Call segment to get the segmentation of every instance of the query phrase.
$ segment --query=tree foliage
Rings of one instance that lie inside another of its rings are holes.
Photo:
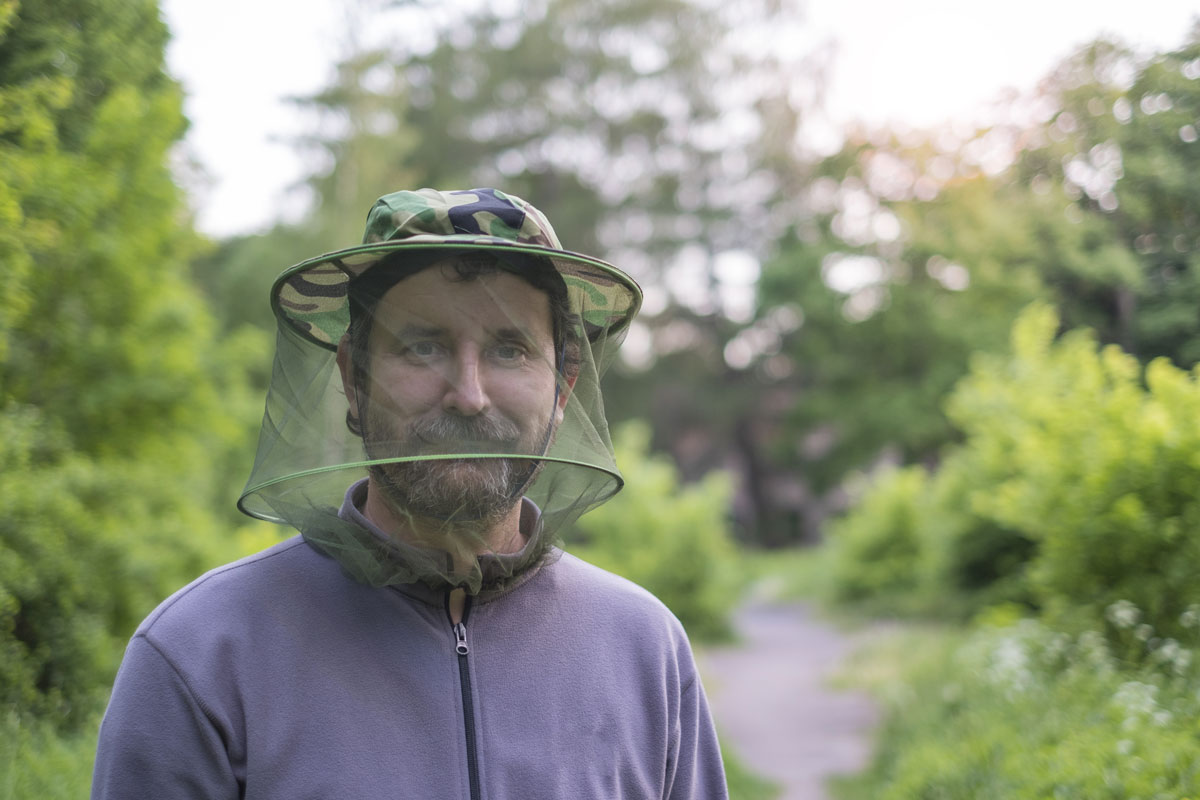
[[[1130,643],[1110,611],[1124,603],[1137,608],[1141,621],[1166,638],[1187,635],[1188,609],[1200,603],[1194,575],[1200,567],[1200,543],[1191,534],[1200,520],[1200,474],[1195,457],[1200,445],[1194,422],[1200,412],[1200,372],[1185,372],[1159,358],[1143,370],[1135,359],[1112,344],[1100,351],[1090,334],[1078,330],[1055,342],[1059,320],[1048,306],[1034,306],[1014,326],[1012,355],[980,358],[952,395],[949,413],[966,438],[931,477],[918,467],[888,475],[834,530],[830,543],[835,592],[844,599],[869,599],[903,609],[969,614],[999,602],[1019,602],[1036,609],[1060,629],[1107,631],[1114,649],[1123,656]]]
[[[1185,177],[1200,164],[1195,122],[1200,112],[1200,31],[1177,50],[1141,58],[1121,46],[1101,40],[1065,62],[1049,80],[1055,110],[1038,130],[1038,140],[1020,158],[1015,176],[1043,188],[1047,181],[1061,185],[1074,201],[1074,219],[1104,226],[1107,255],[1088,264],[1065,252],[1063,262],[1073,268],[1054,276],[1067,324],[1093,326],[1104,342],[1116,342],[1145,361],[1165,355],[1184,368],[1200,359],[1200,319],[1196,315],[1198,254],[1200,248],[1193,231],[1200,212],[1200,195]]]
[[[1040,299],[1056,305],[1064,328],[1090,327],[1104,343],[1117,343],[1146,363],[1161,355],[1186,368],[1200,358],[1193,234],[1200,198],[1187,180],[1200,156],[1194,122],[1200,112],[1200,47],[1194,37],[1178,50],[1142,57],[1112,42],[1096,42],[1065,61],[1007,120],[965,135],[942,130],[925,135],[851,132],[842,151],[818,165],[805,202],[812,215],[798,220],[769,263],[759,284],[759,320],[784,308],[803,322],[759,355],[758,363],[782,375],[796,402],[780,421],[781,441],[805,440],[811,447],[775,450],[775,464],[802,471],[820,492],[839,485],[849,473],[883,459],[933,465],[956,434],[942,410],[942,400],[967,369],[971,353],[1003,351],[1010,322],[1025,304]]]
[[[315,139],[334,169],[315,182],[322,204],[363,199],[345,188],[347,181],[376,186],[375,196],[394,189],[396,180],[441,187],[500,184],[550,210],[567,248],[618,256],[645,280],[659,277],[654,265],[686,244],[700,242],[743,246],[769,222],[749,202],[766,199],[778,180],[764,173],[754,176],[769,149],[787,148],[774,140],[795,132],[775,59],[739,45],[720,6],[681,0],[582,2],[578,0],[546,0],[519,6],[452,10],[402,3],[393,21],[396,33],[344,60],[336,84],[307,102],[333,123],[332,136]],[[749,4],[737,10],[742,35],[784,19],[772,4]],[[372,153],[383,172],[341,171],[348,152]]]
[[[161,69],[166,35],[154,2],[75,1],[0,5],[0,139],[0,315],[0,559],[0,707],[36,713],[55,723],[75,724],[92,710],[95,695],[110,683],[120,646],[151,605],[212,559],[232,515],[213,510],[231,506],[231,476],[224,472],[229,446],[242,438],[248,400],[241,386],[242,345],[222,346],[202,302],[186,280],[185,260],[199,245],[167,166],[168,151],[184,130],[178,88]]]

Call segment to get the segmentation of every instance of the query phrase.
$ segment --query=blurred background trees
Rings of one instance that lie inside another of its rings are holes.
[[[199,571],[227,557],[237,524],[227,501],[237,487],[228,459],[244,455],[246,425],[259,402],[245,391],[244,364],[267,357],[223,338],[202,296],[188,278],[187,265],[203,244],[187,223],[185,203],[168,167],[168,152],[185,128],[177,85],[162,70],[166,33],[153,2],[82,0],[72,3],[0,4],[0,378],[0,703],[8,741],[19,742],[12,727],[39,722],[68,732],[93,721],[129,634],[148,609]]]
[[[872,259],[870,277],[843,294],[848,305],[864,295],[878,307],[854,329],[863,334],[892,317],[894,328],[874,341],[924,334],[927,346],[901,338],[900,358],[917,359],[911,380],[902,380],[880,400],[892,404],[936,381],[923,408],[932,434],[922,442],[882,431],[871,433],[864,452],[893,446],[892,461],[934,467],[945,461],[936,478],[949,493],[933,505],[973,511],[977,504],[963,488],[963,479],[987,494],[1020,474],[1058,480],[1100,480],[1100,462],[1080,463],[1070,470],[1018,465],[1018,441],[993,445],[987,466],[970,456],[976,437],[1005,435],[1003,425],[1029,425],[1029,436],[1048,444],[1054,435],[1050,422],[1033,415],[1049,404],[1081,419],[1086,414],[1085,396],[1067,397],[1055,388],[1057,382],[1083,380],[1066,357],[1048,368],[1011,374],[1006,382],[1022,389],[1012,396],[1000,381],[978,391],[981,373],[954,390],[956,399],[969,392],[990,404],[986,412],[964,417],[962,400],[954,400],[945,414],[948,391],[966,374],[971,361],[997,369],[1000,362],[982,360],[980,355],[1010,353],[1008,323],[1022,306],[1036,298],[1056,308],[1055,323],[1041,335],[1048,340],[1064,330],[1087,328],[1099,343],[1118,346],[1132,362],[1122,367],[1139,386],[1168,369],[1160,363],[1141,378],[1141,370],[1159,358],[1188,371],[1195,365],[1199,314],[1190,287],[1197,271],[1196,199],[1185,176],[1194,168],[1200,51],[1194,38],[1178,50],[1141,61],[1115,43],[1096,42],[1067,61],[1042,84],[1037,124],[991,128],[958,146],[954,160],[941,153],[925,161],[943,177],[921,172],[923,152],[861,144],[848,171],[885,157],[908,165],[914,192],[925,191],[927,199],[874,197],[880,209],[901,221],[899,242],[871,242],[852,256]],[[1009,541],[1009,555],[983,550],[976,557],[993,571],[967,583],[977,588],[1011,576],[1006,566],[1022,570],[1038,539],[1011,517],[989,519],[975,546]],[[1080,536],[1107,504],[1084,511],[1072,504],[1061,513],[1083,513],[1069,528]],[[1115,434],[1114,426],[1142,424],[1138,420],[1092,419],[1093,437]],[[833,401],[821,416],[793,418],[804,426],[840,421]],[[1179,414],[1175,436],[1186,436],[1187,405],[1161,413]],[[847,384],[867,391],[874,376],[851,372]],[[1140,479],[1148,484],[1184,478],[1147,472]],[[987,162],[1001,142],[1006,159],[990,170]],[[916,304],[917,314],[906,304],[924,292],[942,297]],[[1026,505],[1027,526],[1045,522]],[[865,439],[871,428],[840,423]],[[1072,457],[1079,457],[1085,442],[1070,444]],[[920,429],[898,419],[898,426],[911,433]],[[913,474],[896,480],[915,489]],[[902,570],[914,586],[918,574]],[[1074,360],[1088,358],[1075,349]]]
[[[22,775],[27,795],[45,796],[79,755],[45,732],[89,731],[128,635],[148,609],[191,577],[273,537],[232,511],[253,447],[273,336],[266,289],[284,266],[356,242],[372,199],[399,187],[500,185],[548,210],[566,247],[598,254],[631,271],[646,288],[646,307],[605,387],[628,491],[584,522],[569,545],[655,589],[698,636],[723,636],[741,584],[739,552],[826,541],[830,597],[875,608],[966,618],[1006,602],[1066,632],[1099,631],[1114,657],[1138,662],[1192,634],[1196,571],[1195,372],[1200,353],[1200,189],[1200,39],[1195,32],[1175,51],[1139,56],[1117,42],[1097,41],[1063,62],[1031,97],[1014,98],[1012,118],[974,132],[849,130],[839,151],[818,159],[801,150],[803,125],[821,91],[821,64],[761,43],[803,27],[801,12],[786,1],[556,0],[470,9],[418,3],[357,6],[357,29],[395,32],[349,42],[328,88],[296,101],[315,121],[294,143],[313,156],[309,213],[258,236],[207,242],[194,231],[169,161],[184,127],[179,88],[162,67],[166,32],[153,0],[0,1],[0,692],[10,764],[36,750],[58,754]],[[1158,632],[1153,650],[1110,610],[1124,601]]]

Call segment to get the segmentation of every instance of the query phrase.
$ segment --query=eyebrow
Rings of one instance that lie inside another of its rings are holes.
[[[528,331],[518,328],[509,327],[498,329],[492,333],[498,339],[506,340],[517,339],[526,342],[535,342],[534,336]]]
[[[448,329],[444,327],[430,326],[424,326],[416,324],[406,324],[395,330],[386,330],[387,334],[396,340],[404,340],[416,338],[437,338],[447,335]],[[533,342],[536,338],[528,331],[515,327],[506,327],[491,331],[487,331],[489,335],[500,340],[520,340],[524,342]]]
[[[445,335],[447,331],[445,327],[423,326],[412,324],[406,324],[395,330],[387,330],[388,334],[396,339],[406,339],[426,337],[437,337]]]

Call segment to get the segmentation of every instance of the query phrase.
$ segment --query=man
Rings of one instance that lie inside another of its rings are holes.
[[[637,284],[610,264],[564,250],[542,214],[519,198],[486,189],[465,192],[398,192],[380,199],[368,217],[365,243],[292,267],[271,290],[280,333],[256,464],[239,506],[251,515],[293,524],[302,535],[208,574],[169,598],[142,624],[128,647],[101,730],[93,798],[598,798],[726,798],[717,740],[686,636],[675,618],[648,593],[554,548],[556,533],[619,489],[598,384],[641,300]]]

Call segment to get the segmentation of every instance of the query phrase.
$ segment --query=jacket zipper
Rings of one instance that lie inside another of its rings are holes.
[[[457,655],[463,711],[466,742],[470,800],[481,800],[478,769],[477,737],[474,720],[473,699],[470,680],[469,651],[466,634],[466,624],[471,608],[471,596],[466,598],[461,621],[455,624],[449,612],[449,592],[446,597],[446,610],[455,638],[455,651]]]

